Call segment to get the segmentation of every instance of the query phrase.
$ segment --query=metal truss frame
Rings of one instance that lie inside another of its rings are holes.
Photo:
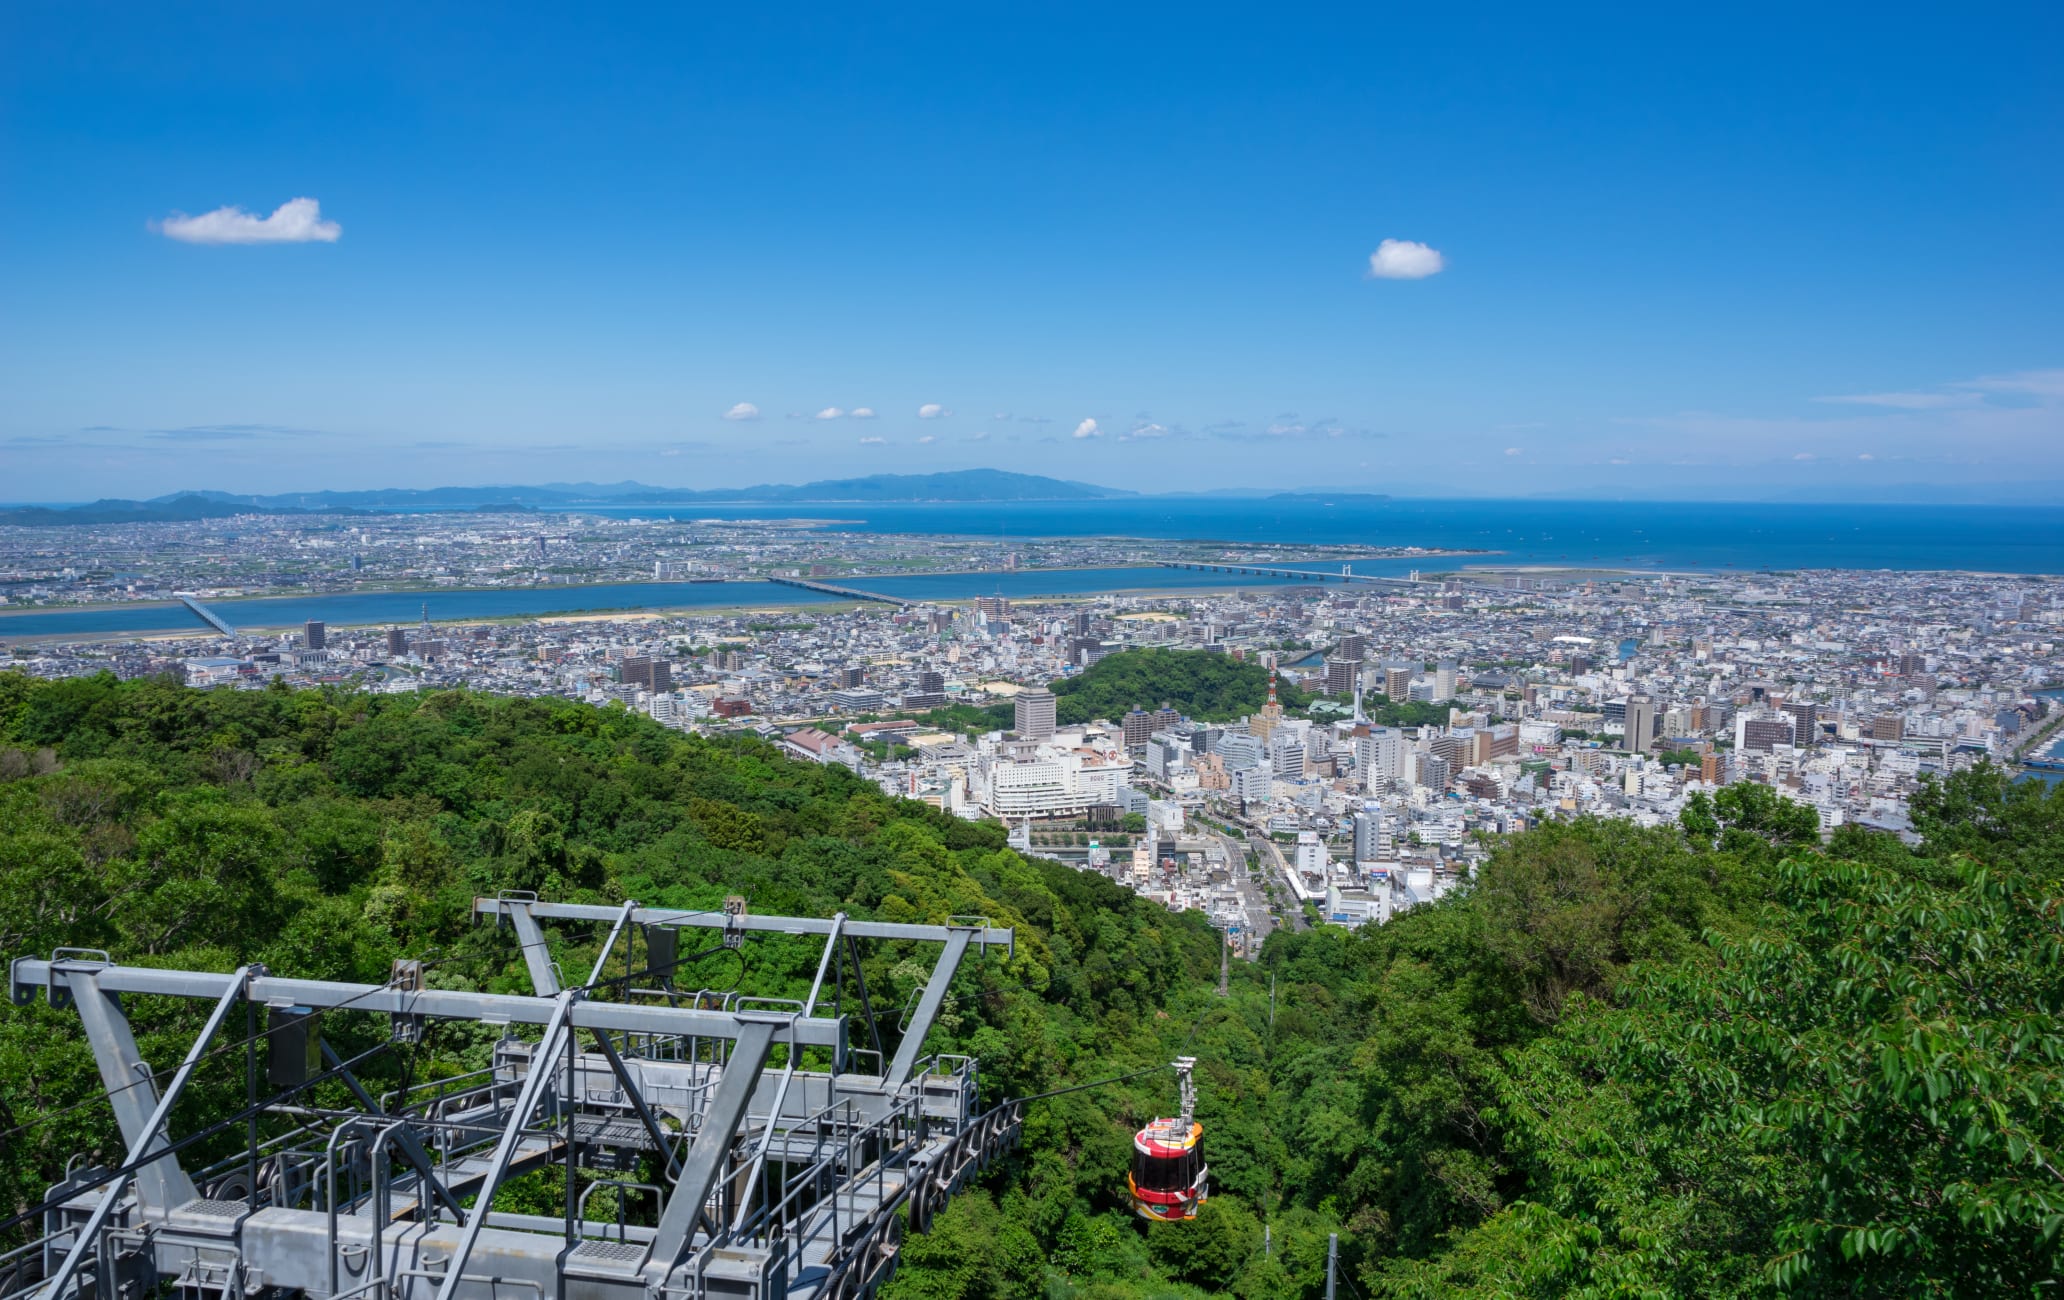
[[[868,1296],[893,1269],[901,1206],[920,1223],[965,1177],[1017,1137],[1016,1108],[978,1114],[973,1061],[921,1055],[967,952],[1013,945],[1013,933],[975,918],[939,926],[642,908],[565,905],[511,894],[475,902],[475,914],[513,927],[535,992],[522,996],[426,988],[419,963],[399,963],[389,985],[285,978],[253,966],[226,975],[120,965],[103,953],[66,950],[9,964],[9,995],[20,1005],[42,992],[53,1006],[76,1006],[127,1147],[120,1167],[70,1176],[47,1199],[37,1300],[116,1300],[165,1278],[200,1300],[243,1300],[260,1290],[332,1300],[510,1300],[509,1290],[535,1290],[538,1300],[678,1300]],[[387,1014],[395,1042],[413,1042],[427,1019],[501,1027],[493,1067],[375,1099],[325,1041],[319,1045],[360,1109],[342,1112],[291,1104],[253,1105],[250,1150],[209,1170],[189,1172],[166,1131],[167,1118],[237,1002],[302,1016],[311,1011]],[[732,999],[722,1007],[608,999],[604,968],[632,926],[652,935],[692,927],[723,930],[727,941],[765,934],[820,935],[824,944],[808,997],[791,1004]],[[872,1073],[852,1072],[844,1007],[823,1010],[824,989],[842,990],[849,956],[876,1062],[881,1041],[858,958],[860,939],[940,944],[940,955],[909,1010],[895,1056]],[[141,1058],[120,1001],[124,995],[211,1000],[207,1024],[162,1090]],[[650,1155],[659,1177],[657,1222],[596,1233],[575,1193],[574,1167],[626,1169]],[[495,1193],[518,1171],[566,1166],[566,1212],[560,1220],[495,1210]],[[566,988],[541,922],[607,922],[611,928],[586,983]],[[264,1110],[294,1121],[288,1134],[258,1142],[256,1116]],[[802,1068],[812,1048],[829,1054],[830,1071]],[[0,1300],[31,1294],[0,1280]],[[517,1026],[539,1029],[534,1044],[513,1037]]]

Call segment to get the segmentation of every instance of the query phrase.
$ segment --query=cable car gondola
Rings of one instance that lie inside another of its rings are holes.
[[[1157,1118],[1135,1134],[1132,1168],[1128,1178],[1129,1194],[1137,1214],[1152,1221],[1172,1221],[1196,1218],[1199,1208],[1208,1195],[1206,1166],[1202,1146],[1202,1126],[1194,1120],[1195,1092],[1192,1074],[1196,1058],[1182,1056],[1174,1062],[1180,1094],[1180,1115],[1175,1118]]]

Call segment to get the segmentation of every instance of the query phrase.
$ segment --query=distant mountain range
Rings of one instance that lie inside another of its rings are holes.
[[[192,489],[144,501],[109,499],[72,507],[24,506],[0,510],[0,525],[37,526],[201,520],[252,513],[356,515],[396,510],[476,510],[724,504],[957,503],[1117,499],[1138,496],[1133,492],[1041,476],[994,470],[971,470],[921,475],[876,475],[803,484],[703,490],[665,488],[631,482],[330,491],[263,495]]]
[[[0,525],[29,526],[85,525],[142,522],[176,522],[220,518],[253,513],[250,505],[222,499],[224,494],[180,493],[146,502],[123,499],[106,499],[83,505],[64,507],[23,506],[0,509]],[[340,506],[307,508],[308,507],[266,507],[267,514],[364,516],[372,511]]]
[[[251,495],[204,491],[183,494],[250,508],[355,509],[471,509],[499,504],[557,508],[586,505],[601,507],[712,503],[769,504],[809,503],[960,502],[1100,499],[1130,497],[1137,493],[1035,475],[983,469],[915,475],[881,474],[857,478],[816,481],[801,485],[763,484],[750,487],[700,490],[658,487],[635,482],[483,486]]]

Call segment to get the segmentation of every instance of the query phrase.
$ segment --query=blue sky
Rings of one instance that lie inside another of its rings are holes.
[[[990,465],[1147,489],[1350,484],[1395,491],[1807,494],[1876,485],[2064,482],[2063,6],[1343,6],[1337,11],[1131,6],[750,7],[154,6],[20,3],[0,11],[0,498],[72,500],[200,487],[257,490],[628,479],[688,487]]]

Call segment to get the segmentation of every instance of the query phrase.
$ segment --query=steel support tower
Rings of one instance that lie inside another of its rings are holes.
[[[169,1286],[185,1300],[244,1300],[262,1293],[315,1300],[839,1300],[872,1295],[896,1266],[903,1211],[918,1230],[968,1176],[1017,1140],[1021,1107],[980,1108],[974,1060],[922,1051],[968,951],[1012,944],[1012,934],[977,918],[922,925],[643,908],[558,905],[508,893],[475,901],[475,920],[508,927],[521,947],[533,991],[503,995],[429,988],[422,962],[399,961],[385,986],[284,978],[255,965],[224,974],[125,966],[96,951],[68,950],[10,963],[10,996],[77,1009],[127,1149],[119,1166],[76,1166],[47,1194],[38,1239],[0,1254],[0,1300],[140,1300]],[[352,1014],[385,1018],[386,1046],[416,1042],[430,1021],[467,1022],[498,1035],[486,1067],[373,1097],[322,1035],[321,1025]],[[734,947],[765,933],[823,937],[815,978],[805,999],[780,1000],[675,988],[684,931]],[[254,1061],[248,1149],[206,1168],[190,1168],[166,1119],[218,1035]],[[188,997],[213,1004],[207,1023],[175,1072],[158,1076],[141,1057],[121,1002],[123,995]],[[886,1047],[859,959],[863,940],[940,945],[928,979],[901,1011],[902,1036]],[[610,927],[587,983],[570,985],[550,956],[545,924],[571,921]],[[557,1217],[495,1210],[495,1193],[512,1178],[552,1166],[565,1175],[566,1209]],[[314,1105],[309,1085],[340,1080],[357,1104],[348,1110]],[[224,1030],[263,1018],[268,1064]],[[647,956],[639,971],[603,978],[613,954],[621,965],[638,936]],[[608,1187],[613,1218],[590,1214],[592,1195]]]

